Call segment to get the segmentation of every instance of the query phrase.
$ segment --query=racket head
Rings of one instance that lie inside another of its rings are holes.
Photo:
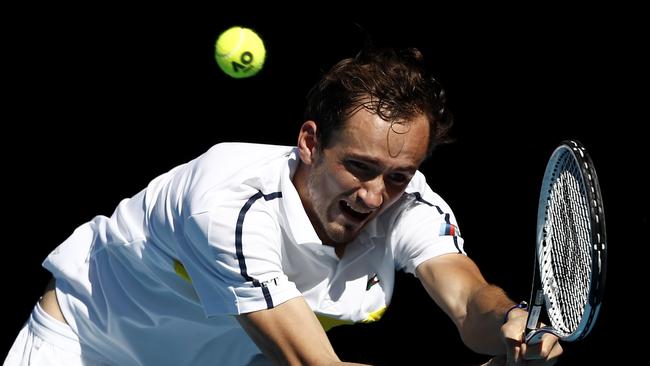
[[[599,183],[592,160],[582,144],[574,140],[562,141],[552,154],[547,165],[540,193],[538,212],[536,246],[536,275],[531,296],[531,312],[529,316],[527,341],[538,338],[544,333],[553,333],[565,341],[576,341],[587,336],[594,326],[601,306],[604,289],[607,259],[607,245],[603,204]],[[539,305],[542,296],[551,326],[535,329],[540,308],[535,306],[535,300]],[[536,310],[538,314],[532,314]]]

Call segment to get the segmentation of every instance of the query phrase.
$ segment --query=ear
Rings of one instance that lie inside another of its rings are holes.
[[[297,145],[301,161],[305,164],[309,165],[316,161],[318,142],[316,134],[317,128],[317,124],[313,121],[310,120],[303,123],[300,130],[298,138],[298,143]]]

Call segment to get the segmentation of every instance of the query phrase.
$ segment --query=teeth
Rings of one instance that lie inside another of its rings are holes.
[[[366,214],[370,212],[366,212],[360,211],[354,208],[346,201],[344,201],[347,207],[353,211],[356,212],[360,214]]]

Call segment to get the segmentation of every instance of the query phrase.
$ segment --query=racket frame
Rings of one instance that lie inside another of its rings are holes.
[[[607,263],[607,243],[605,225],[605,220],[601,190],[593,163],[585,148],[578,140],[565,140],[554,151],[547,164],[541,189],[538,210],[536,246],[531,296],[525,334],[525,342],[531,344],[540,342],[543,335],[547,333],[554,334],[564,341],[570,342],[579,340],[587,336],[595,325],[603,298]],[[589,292],[581,320],[576,330],[569,334],[565,334],[550,326],[538,327],[539,318],[541,314],[542,308],[549,308],[548,297],[545,295],[541,281],[539,257],[539,248],[542,244],[545,219],[546,202],[552,181],[556,176],[553,172],[554,168],[561,156],[569,152],[576,161],[586,185],[587,202],[589,202],[589,207],[591,226],[591,249],[592,271]]]

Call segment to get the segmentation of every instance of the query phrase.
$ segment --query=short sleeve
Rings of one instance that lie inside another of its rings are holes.
[[[419,264],[429,259],[440,255],[452,253],[465,254],[463,247],[463,241],[454,215],[451,209],[442,198],[430,190],[427,186],[418,191],[414,191],[406,194],[396,216],[393,229],[390,233],[390,239],[393,249],[397,269],[403,269],[408,273],[415,274],[415,270]]]
[[[263,202],[257,204],[249,201],[241,207],[223,208],[192,215],[186,220],[184,229],[185,239],[178,250],[179,259],[187,272],[204,308],[207,316],[227,314],[241,314],[271,308],[301,294],[283,272],[282,267],[281,231],[271,213],[265,210]]]

